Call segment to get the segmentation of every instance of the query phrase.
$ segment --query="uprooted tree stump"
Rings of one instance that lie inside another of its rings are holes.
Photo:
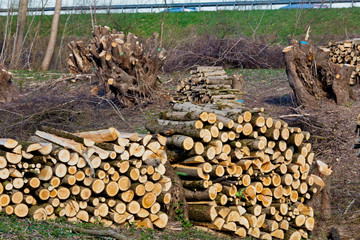
[[[307,107],[316,107],[319,100],[334,100],[339,105],[345,105],[352,98],[353,98],[349,84],[349,80],[354,67],[346,64],[342,65],[335,64],[329,61],[329,49],[315,47],[310,44],[304,44],[294,40],[283,51],[286,64],[286,71],[290,85],[294,92],[298,104]]]
[[[160,47],[159,40],[159,34],[155,33],[143,43],[132,33],[124,34],[108,27],[95,26],[93,33],[93,38],[88,46],[85,48],[83,42],[73,42],[68,45],[71,51],[68,62],[69,69],[75,73],[89,70],[89,62],[91,62],[96,74],[100,80],[98,88],[104,91],[107,97],[115,96],[122,105],[130,106],[153,100],[157,95],[158,81],[158,73],[163,65],[165,57],[165,50]]]
[[[18,88],[15,86],[11,80],[12,78],[12,74],[5,69],[3,65],[0,65],[0,103],[7,102],[9,102],[18,98],[20,95]]]

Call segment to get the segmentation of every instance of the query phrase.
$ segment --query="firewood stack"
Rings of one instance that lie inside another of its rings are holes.
[[[314,226],[314,209],[305,204],[324,184],[321,178],[308,174],[314,159],[314,154],[311,150],[311,144],[307,142],[311,134],[296,127],[290,127],[285,122],[268,117],[263,113],[263,109],[229,108],[222,106],[209,104],[203,105],[195,105],[188,103],[175,104],[171,112],[162,112],[159,119],[150,122],[146,125],[147,129],[154,133],[162,133],[167,135],[166,145],[168,158],[174,169],[182,180],[186,198],[189,205],[189,217],[195,225],[204,226],[216,230],[233,232],[241,237],[250,236],[255,238],[268,239],[276,238],[283,239],[295,239],[308,238]]]
[[[333,63],[340,64],[348,64],[355,67],[355,69],[352,73],[349,82],[350,85],[355,85],[358,81],[360,74],[360,39],[356,38],[358,39],[354,39],[337,42],[333,43],[329,42],[328,46],[330,49],[330,59]]]
[[[242,76],[228,76],[223,68],[219,67],[202,66],[190,71],[191,76],[182,80],[180,84],[177,88],[177,94],[174,99],[176,101],[189,102],[197,104],[208,103],[217,103],[232,102],[236,101],[241,94],[242,88],[242,83],[240,88],[233,86],[239,81],[243,82]]]
[[[158,79],[158,74],[164,62],[165,56],[165,50],[160,46],[158,33],[154,33],[152,37],[141,43],[137,36],[129,32],[125,34],[108,27],[94,26],[93,38],[86,48],[82,42],[71,42],[68,46],[71,51],[68,61],[68,65],[71,72],[77,73],[86,71],[89,67],[89,62],[93,64],[90,68],[94,68],[96,74],[100,80],[98,88],[104,90],[107,96],[115,97],[122,104],[126,106],[130,106],[154,99],[157,95]]]
[[[165,138],[161,136],[130,134],[121,133],[113,128],[91,132],[85,132],[74,134],[50,128],[43,128],[43,131],[36,131],[36,137],[31,137],[37,142],[29,143],[20,143],[12,139],[0,139],[0,209],[9,215],[14,214],[19,217],[31,217],[37,220],[54,219],[58,217],[65,217],[70,221],[82,221],[87,222],[102,221],[106,226],[117,225],[123,225],[134,222],[139,226],[163,228],[167,225],[168,215],[160,211],[163,205],[169,203],[171,196],[167,192],[172,184],[170,178],[164,176],[167,157],[164,150]]]

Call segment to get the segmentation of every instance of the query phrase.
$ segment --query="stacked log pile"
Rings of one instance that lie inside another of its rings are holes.
[[[173,100],[177,101],[189,102],[197,104],[208,103],[233,102],[237,100],[242,93],[243,80],[241,75],[228,76],[225,71],[222,67],[215,67],[203,66],[199,67],[195,70],[190,71],[191,76],[182,80],[180,84],[177,88],[177,94]]]
[[[355,85],[358,81],[360,74],[360,39],[350,39],[352,40],[338,41],[340,42],[331,43],[331,41],[328,45],[329,50],[330,48],[330,60],[334,63],[342,65],[344,64],[348,64],[355,67],[355,68],[351,75],[349,82],[350,85]]]
[[[233,232],[242,237],[249,236],[262,239],[295,239],[308,238],[314,226],[314,209],[305,203],[324,185],[322,179],[308,173],[314,160],[314,155],[308,142],[310,134],[296,127],[290,127],[285,122],[265,116],[262,109],[247,109],[243,107],[233,108],[211,104],[201,105],[194,105],[190,103],[175,104],[172,112],[162,112],[159,119],[150,122],[146,125],[147,129],[154,133],[167,134],[167,152],[168,158],[173,167],[182,180],[186,198],[189,208],[189,218],[194,224],[217,230]]]
[[[68,43],[71,53],[68,60],[68,65],[70,72],[77,73],[87,73],[90,69],[94,68],[96,74],[100,80],[98,89],[103,90],[107,96],[116,98],[122,104],[126,106],[130,106],[154,99],[157,95],[158,77],[158,73],[163,65],[165,57],[165,50],[160,46],[159,39],[159,34],[154,33],[152,37],[141,43],[137,36],[129,32],[125,34],[108,27],[94,26],[93,38],[87,47],[82,41]]]
[[[19,217],[31,217],[38,220],[54,219],[58,217],[65,217],[70,221],[79,221],[90,222],[101,221],[107,226],[135,223],[139,226],[162,228],[166,226],[168,219],[167,214],[161,211],[163,205],[169,203],[171,196],[167,192],[171,186],[171,180],[164,175],[167,158],[164,150],[165,138],[161,136],[130,134],[121,133],[113,128],[91,132],[85,132],[74,134],[46,127],[41,131],[37,131],[32,143],[20,143],[12,139],[0,139],[0,209],[8,215],[14,214]]]

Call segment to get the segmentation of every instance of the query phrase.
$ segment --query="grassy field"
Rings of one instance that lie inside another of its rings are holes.
[[[360,12],[360,8],[347,8],[343,9],[294,9],[272,10],[236,11],[201,12],[179,13],[148,13],[126,14],[96,14],[96,20],[98,24],[105,25],[126,31],[130,31],[141,36],[148,37],[155,31],[160,31],[162,22],[164,21],[164,37],[169,42],[194,35],[212,34],[218,37],[233,37],[241,35],[263,39],[275,44],[286,44],[289,38],[293,36],[298,37],[303,35],[309,25],[311,25],[311,36],[314,41],[324,43],[331,39],[336,40],[342,38],[356,36],[360,31],[360,26],[358,18]],[[73,36],[73,37],[88,38],[91,36],[91,20],[89,14],[74,14],[70,15],[61,15],[59,29],[59,38]],[[50,31],[52,16],[43,16],[41,24],[40,36],[48,36]],[[29,15],[28,24],[29,32],[28,37],[34,34],[40,18],[40,16],[33,17]],[[16,16],[12,21],[12,32],[14,32],[16,20]],[[6,21],[5,17],[0,17],[2,24]],[[2,35],[6,28],[0,29]]]
[[[216,52],[218,48],[210,46],[217,46],[215,42],[224,39],[229,41],[243,37],[248,37],[250,41],[270,46],[272,53],[267,53],[271,63],[276,63],[275,59],[280,59],[281,51],[279,46],[285,46],[290,39],[303,39],[308,27],[311,26],[310,40],[319,45],[326,44],[330,41],[337,41],[349,38],[360,37],[360,25],[357,17],[360,13],[360,8],[347,8],[343,9],[294,9],[272,10],[200,12],[178,13],[96,14],[96,24],[108,26],[115,29],[134,33],[141,38],[149,37],[155,32],[162,32],[162,46],[170,52],[175,49],[183,49],[180,51],[202,55],[196,51]],[[80,40],[87,42],[92,38],[91,18],[89,14],[61,15],[54,55],[50,70],[67,70],[66,63],[69,52],[67,46],[68,42]],[[25,69],[38,69],[44,56],[49,37],[52,20],[52,16],[29,16],[28,18],[22,54],[21,66],[17,67]],[[8,38],[4,37],[7,21],[6,16],[0,16],[0,22],[4,25],[0,30],[0,36],[8,41],[0,40],[0,46],[5,46],[4,57],[5,66],[9,64],[13,46],[13,38],[15,34],[16,15],[9,18]],[[208,44],[212,50],[202,49],[196,46],[202,39],[212,39]],[[169,57],[166,61],[167,69],[175,69],[178,63]],[[268,66],[267,58],[261,60]],[[179,66],[179,69],[184,69],[189,66]],[[243,65],[242,64],[236,64],[236,68]],[[204,65],[213,63],[200,63]],[[278,51],[273,50],[278,47]],[[278,63],[275,68],[279,67]]]

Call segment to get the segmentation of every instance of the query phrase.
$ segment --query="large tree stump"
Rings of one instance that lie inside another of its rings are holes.
[[[165,165],[166,169],[165,175],[171,178],[172,182],[172,186],[170,190],[169,191],[171,194],[171,199],[170,203],[166,206],[166,213],[168,214],[169,218],[173,220],[177,220],[177,216],[182,213],[182,217],[179,218],[181,219],[188,220],[188,207],[184,191],[180,177],[177,175],[174,169],[170,164],[169,160]]]
[[[3,102],[9,102],[18,98],[20,95],[18,88],[15,86],[11,80],[12,78],[12,74],[5,69],[3,65],[0,65],[0,103]]]
[[[82,42],[71,42],[69,46],[71,53],[68,60],[68,64],[70,71],[75,73],[82,72],[87,72],[90,68],[94,68],[95,73],[100,80],[98,86],[99,92],[105,92],[106,97],[115,97],[123,106],[130,106],[153,100],[159,96],[157,89],[158,85],[158,74],[163,65],[165,57],[165,50],[160,47],[159,40],[159,34],[155,33],[148,40],[141,42],[135,34],[129,33],[125,34],[105,26],[94,26],[93,38],[86,48]]]
[[[349,80],[354,67],[349,65],[338,65],[329,61],[329,49],[315,47],[310,44],[303,44],[293,40],[290,45],[283,50],[286,63],[286,71],[290,85],[294,92],[298,104],[307,107],[316,107],[319,100],[333,100],[339,105],[345,105],[351,99]]]

